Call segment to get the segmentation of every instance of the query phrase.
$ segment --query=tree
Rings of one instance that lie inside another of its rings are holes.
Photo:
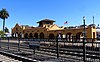
[[[3,31],[0,30],[0,35],[3,34]]]
[[[3,31],[4,33],[5,25],[5,18],[6,20],[9,16],[8,10],[7,12],[6,9],[2,8],[4,9],[0,10],[0,18],[3,19]]]
[[[6,32],[4,33],[9,33],[9,30],[6,26],[4,31]]]
[[[0,30],[0,37],[4,37],[4,32]]]

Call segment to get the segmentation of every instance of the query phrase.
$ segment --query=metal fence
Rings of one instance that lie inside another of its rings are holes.
[[[64,61],[67,61],[72,62],[70,61],[77,62],[100,62],[100,42],[96,42],[98,41],[95,39],[86,39],[84,43],[83,40],[84,39],[72,39],[68,40],[64,38],[62,39],[27,39],[21,38],[23,39],[17,38],[0,38],[0,50],[3,51],[4,51],[16,54],[17,55],[25,56],[26,57],[42,61],[57,60],[66,62]]]

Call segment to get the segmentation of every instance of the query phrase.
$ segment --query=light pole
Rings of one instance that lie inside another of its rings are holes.
[[[83,61],[86,62],[85,60],[86,58],[86,47],[85,46],[86,36],[85,23],[85,16],[83,16],[83,22],[84,26],[83,37]]]

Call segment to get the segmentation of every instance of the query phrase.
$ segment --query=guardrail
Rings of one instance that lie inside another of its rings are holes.
[[[82,39],[77,39],[78,41],[74,40],[73,39],[69,41],[65,39],[23,39],[25,38],[21,39],[15,38],[17,39],[11,38],[1,38],[0,41],[0,46],[1,50],[11,53],[18,55],[24,56],[29,58],[38,60],[42,61],[59,58],[59,59],[63,61],[68,61],[66,60],[73,61],[71,60],[79,62],[83,61],[84,55],[83,57],[84,50],[83,52],[83,47],[84,49]],[[96,40],[96,38],[94,42],[94,39],[86,39],[85,46],[86,51],[84,52],[86,52],[85,55],[86,57],[84,62],[86,61],[87,62],[100,62],[100,42],[95,42]],[[78,40],[82,40],[80,41]]]

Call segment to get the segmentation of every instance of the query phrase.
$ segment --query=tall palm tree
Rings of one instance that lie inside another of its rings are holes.
[[[5,28],[5,18],[6,20],[9,16],[8,10],[7,12],[6,9],[2,8],[2,10],[0,10],[0,18],[3,19],[3,33],[5,30],[4,31]]]

